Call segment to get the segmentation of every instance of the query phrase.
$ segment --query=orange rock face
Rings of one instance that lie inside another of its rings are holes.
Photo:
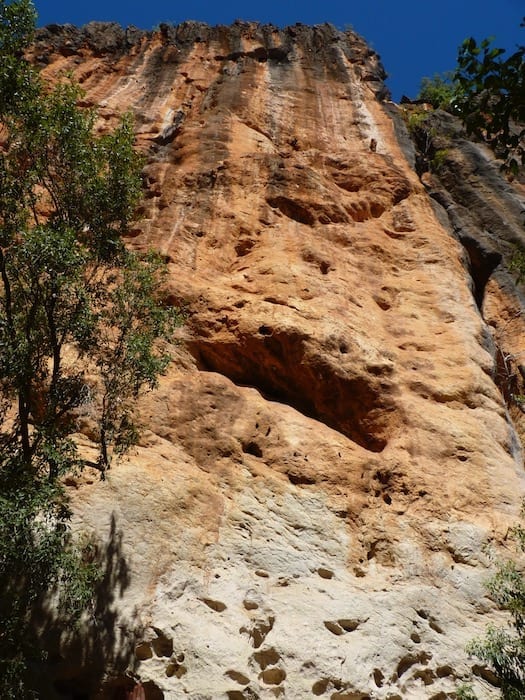
[[[83,476],[72,491],[79,525],[114,543],[129,575],[110,605],[119,634],[105,630],[105,658],[78,673],[94,697],[111,697],[131,669],[154,697],[229,698],[447,698],[475,664],[464,652],[466,642],[497,617],[482,589],[491,564],[482,545],[501,540],[518,513],[523,486],[521,447],[498,386],[494,340],[476,302],[465,250],[436,209],[400,146],[390,112],[381,104],[383,71],[376,57],[353,32],[342,33],[328,26],[277,28],[242,23],[215,29],[190,23],[151,34],[92,24],[90,30],[56,29],[40,33],[33,54],[51,81],[70,70],[85,89],[85,104],[99,106],[101,129],[129,109],[135,114],[138,144],[146,156],[145,197],[130,246],[159,248],[170,263],[170,299],[187,307],[188,320],[168,374],[140,406],[145,430],[141,445],[102,482]],[[498,692],[478,678],[483,698]]]

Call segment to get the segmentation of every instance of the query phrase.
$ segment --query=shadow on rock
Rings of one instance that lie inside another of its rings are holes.
[[[47,665],[35,671],[40,675],[38,696],[52,700],[107,700],[111,698],[124,697],[134,688],[135,682],[124,674],[132,660],[135,641],[140,632],[134,620],[122,619],[119,614],[119,603],[130,583],[129,569],[122,550],[122,533],[118,528],[113,514],[107,540],[99,548],[96,557],[102,575],[96,587],[92,606],[82,623],[72,627],[65,616],[51,606],[35,615],[34,627],[43,648],[49,650]]]

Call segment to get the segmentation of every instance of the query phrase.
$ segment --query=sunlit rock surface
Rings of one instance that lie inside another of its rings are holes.
[[[255,698],[408,699],[449,697],[478,662],[465,654],[465,644],[491,621],[500,620],[482,586],[490,571],[490,548],[498,548],[518,514],[523,488],[522,450],[502,392],[501,357],[524,349],[520,299],[507,272],[492,272],[499,259],[475,266],[472,251],[446,213],[454,203],[470,213],[470,239],[478,240],[488,224],[479,205],[460,202],[449,181],[418,177],[399,108],[385,104],[380,61],[357,35],[327,26],[278,28],[242,23],[216,28],[188,23],[150,33],[94,23],[83,30],[53,27],[40,31],[32,55],[50,81],[70,70],[86,91],[82,104],[99,106],[101,129],[130,109],[135,115],[138,145],[146,156],[144,201],[129,245],[159,248],[169,261],[169,300],[186,306],[188,318],[168,374],[140,406],[144,432],[140,445],[102,481],[88,472],[70,483],[77,524],[107,541],[105,593],[82,638],[53,667],[63,697],[79,688],[90,698],[118,698],[140,678],[149,698]],[[465,167],[450,177],[459,189],[469,183],[484,201],[497,180],[517,206],[502,205],[501,216],[514,241],[522,236],[523,191],[502,181],[495,165],[489,166],[493,182]],[[498,696],[488,674],[478,668],[477,689],[484,699]],[[509,339],[503,350],[497,345],[503,332]]]

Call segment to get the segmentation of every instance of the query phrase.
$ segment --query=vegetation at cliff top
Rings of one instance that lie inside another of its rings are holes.
[[[525,46],[521,46],[509,56],[505,56],[505,49],[493,47],[491,40],[487,39],[478,44],[474,38],[464,40],[459,50],[457,66],[455,72],[422,79],[419,98],[459,116],[464,123],[468,133],[482,139],[492,147],[497,156],[503,160],[507,169],[515,175],[525,164],[525,78]]]
[[[448,110],[452,109],[457,87],[453,82],[454,72],[446,72],[442,74],[436,73],[432,78],[426,77],[422,78],[419,92],[417,98],[432,105],[433,107]]]
[[[135,440],[134,403],[143,389],[154,387],[169,360],[163,339],[169,339],[179,316],[157,297],[164,270],[158,254],[141,255],[128,251],[122,243],[141,193],[141,159],[133,148],[134,136],[130,118],[125,116],[114,130],[101,135],[97,133],[95,112],[79,108],[80,89],[67,80],[50,89],[24,58],[36,22],[31,0],[0,0],[0,696],[4,699],[34,697],[33,684],[43,657],[32,625],[45,597],[51,595],[72,620],[87,608],[97,575],[92,545],[75,542],[69,527],[71,514],[63,477],[86,466],[74,437],[83,424],[99,454],[90,462],[103,475],[110,465],[112,454],[124,452]]]

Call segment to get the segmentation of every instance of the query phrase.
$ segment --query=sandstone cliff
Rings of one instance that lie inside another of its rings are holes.
[[[321,698],[344,699],[447,698],[476,665],[463,648],[490,621],[501,620],[482,588],[492,565],[486,547],[498,549],[518,514],[523,485],[521,410],[509,399],[520,390],[519,358],[525,346],[521,298],[505,265],[522,236],[523,189],[504,183],[486,151],[455,134],[442,173],[421,175],[399,108],[385,101],[382,64],[357,35],[327,26],[278,28],[240,23],[227,28],[188,23],[150,33],[93,23],[82,30],[53,26],[39,33],[32,56],[50,81],[70,70],[86,91],[84,103],[99,106],[101,129],[129,109],[135,114],[138,145],[146,155],[144,204],[130,246],[159,248],[169,261],[171,302],[185,305],[188,316],[170,371],[141,407],[145,431],[140,446],[102,481],[88,473],[70,483],[79,527],[95,532],[105,543],[105,594],[80,644],[64,638],[62,655],[52,661],[57,697],[112,698],[141,678],[148,698]],[[497,697],[489,673],[476,666],[480,697]]]

